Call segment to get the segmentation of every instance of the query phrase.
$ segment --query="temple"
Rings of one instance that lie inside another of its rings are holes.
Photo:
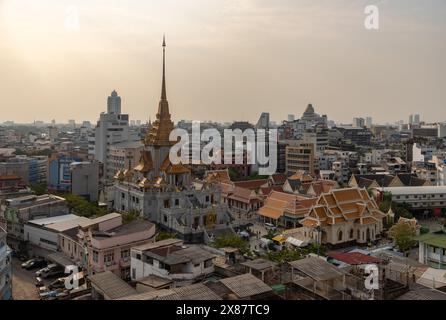
[[[169,109],[166,87],[166,61],[165,57],[166,47],[165,39],[163,39],[163,63],[161,95],[155,120],[143,141],[144,147],[136,167],[118,171],[115,176],[115,182],[113,186],[111,207],[118,212],[138,211],[142,217],[158,224],[161,228],[174,233],[187,242],[194,243],[208,242],[214,237],[223,233],[234,233],[229,225],[230,217],[227,205],[222,203],[221,192],[217,182],[209,181],[192,181],[190,168],[181,164],[172,164],[169,158],[170,147],[176,142],[169,140],[169,136],[174,127]]]

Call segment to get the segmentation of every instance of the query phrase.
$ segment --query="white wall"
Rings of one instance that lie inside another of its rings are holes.
[[[54,251],[57,251],[58,247],[58,233],[39,228],[25,223],[24,228],[24,239],[29,241],[30,243],[42,248]],[[49,243],[45,241],[49,241],[54,243],[54,245]]]

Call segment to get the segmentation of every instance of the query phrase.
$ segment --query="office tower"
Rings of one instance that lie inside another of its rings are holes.
[[[107,100],[107,113],[110,114],[121,114],[121,98],[114,89],[113,91]]]

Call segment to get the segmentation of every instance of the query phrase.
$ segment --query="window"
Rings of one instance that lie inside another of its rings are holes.
[[[94,250],[93,251],[93,261],[97,263],[98,261],[98,251]]]
[[[136,269],[134,268],[132,268],[132,278],[135,279],[136,277]]]
[[[109,251],[104,254],[104,261],[105,263],[109,263],[113,262],[114,258],[114,253],[113,251]]]
[[[350,239],[353,239],[354,235],[354,231],[352,228],[350,231]]]
[[[48,244],[55,246],[57,246],[57,243],[54,242],[43,238],[40,238],[40,242]]]
[[[208,268],[213,266],[213,262],[212,259],[208,259],[210,260],[206,260],[204,263],[204,268]]]
[[[121,253],[121,257],[122,259],[126,259],[130,257],[130,249],[125,249],[127,250],[122,250]]]
[[[175,199],[175,206],[179,206],[179,199]]]
[[[125,193],[121,193],[122,200],[123,199],[125,199]]]
[[[139,254],[136,254],[136,259],[141,260],[141,254],[137,253]]]
[[[338,235],[338,241],[342,241],[343,239],[343,234],[342,230],[339,230]]]

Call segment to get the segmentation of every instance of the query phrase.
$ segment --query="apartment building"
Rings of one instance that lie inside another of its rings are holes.
[[[189,284],[210,274],[214,271],[214,264],[213,260],[215,255],[208,251],[198,246],[185,246],[182,240],[176,239],[168,239],[161,241],[131,248],[131,280],[137,280],[152,275],[168,279],[173,280],[175,286],[181,286]]]
[[[314,144],[310,143],[295,142],[289,144],[286,148],[286,175],[292,175],[298,171],[302,170],[311,173],[309,174],[314,174],[315,168],[315,148]]]
[[[42,218],[46,218],[65,215],[69,214],[69,209],[65,199],[51,194],[45,194],[47,195],[35,196],[35,195],[19,197],[12,199],[7,199],[5,203],[3,214],[7,224],[8,238],[13,249],[19,249],[26,250],[25,246],[24,229],[24,224],[31,220]]]
[[[86,269],[89,274],[93,274],[108,271],[112,272],[123,279],[130,280],[130,251],[132,247],[141,245],[153,242],[156,230],[154,224],[145,220],[136,220],[123,225],[121,214],[116,213],[112,213],[91,220],[91,221],[76,228],[67,230],[59,234],[59,245],[61,252],[74,262]]]
[[[407,203],[413,210],[424,211],[432,211],[436,215],[440,215],[443,208],[446,208],[446,186],[412,186],[408,187],[399,187],[377,188],[380,193],[390,192],[392,196],[392,201],[398,203]]]

